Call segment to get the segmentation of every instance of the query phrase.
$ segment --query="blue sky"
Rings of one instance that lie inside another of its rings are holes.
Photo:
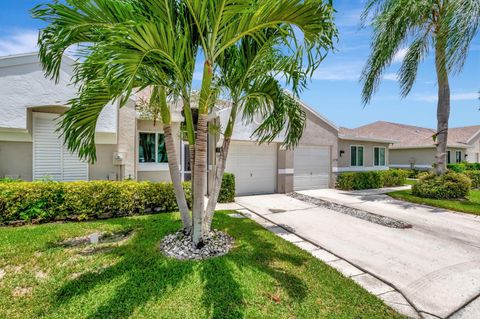
[[[333,3],[337,11],[336,20],[340,33],[336,52],[329,55],[315,74],[308,88],[301,96],[304,101],[338,125],[352,128],[378,120],[383,120],[435,128],[436,122],[436,93],[437,89],[433,61],[433,56],[428,57],[421,66],[415,86],[409,96],[404,99],[400,98],[398,84],[395,79],[395,73],[401,65],[396,61],[387,72],[379,90],[370,104],[364,107],[361,102],[361,86],[358,79],[369,53],[370,33],[369,29],[359,29],[359,19],[364,1],[340,0]],[[480,103],[477,93],[480,89],[480,35],[472,43],[470,52],[462,73],[451,77],[452,105],[450,123],[451,127],[471,125],[478,125],[480,121]],[[46,1],[30,1],[24,0],[12,1],[0,0],[0,55],[12,54],[36,51],[35,46],[38,28],[42,27],[42,22],[31,19],[28,10],[37,4]],[[403,49],[397,55],[397,61],[401,60]]]

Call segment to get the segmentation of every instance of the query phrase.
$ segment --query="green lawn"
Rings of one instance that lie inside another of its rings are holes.
[[[468,213],[476,215],[480,215],[480,190],[472,190],[467,200],[440,200],[434,199],[422,198],[412,195],[410,190],[403,191],[398,191],[387,194],[394,198],[410,202],[422,204],[437,207],[448,209],[461,212]]]
[[[397,318],[401,317],[375,297],[336,271],[295,246],[277,237],[248,219],[233,219],[223,212],[216,215],[215,227],[225,230],[236,239],[235,248],[226,256],[200,262],[172,260],[158,253],[159,239],[181,227],[178,214],[165,214],[124,218],[93,222],[58,224],[49,224],[16,228],[0,228],[0,318],[187,318]],[[108,245],[99,251],[87,253],[81,248],[65,248],[56,244],[63,239],[90,234],[94,231],[117,231],[133,229],[136,235],[121,245]]]
[[[418,180],[408,179],[407,179],[405,183],[405,185],[412,185],[412,186],[418,182]]]

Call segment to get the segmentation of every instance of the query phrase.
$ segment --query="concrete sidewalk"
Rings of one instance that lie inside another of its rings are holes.
[[[398,201],[383,194],[350,192],[327,189],[300,192],[306,195],[330,201],[408,222],[414,226],[409,229],[395,229],[372,223],[279,194],[243,197],[237,198],[237,203],[263,217],[338,256],[400,291],[422,316],[428,318],[480,318],[480,218],[474,216]]]

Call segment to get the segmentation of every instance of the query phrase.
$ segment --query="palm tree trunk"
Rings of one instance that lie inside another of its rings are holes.
[[[226,130],[225,130],[223,143],[222,144],[222,148],[217,161],[214,180],[211,194],[210,194],[206,210],[205,211],[205,221],[203,229],[203,233],[206,234],[210,233],[213,216],[220,192],[226,165],[226,161],[228,156],[229,148],[233,131],[235,121],[237,113],[238,103],[234,101],[232,108]]]
[[[203,241],[203,233],[202,226],[204,222],[204,202],[206,178],[207,140],[208,129],[207,131],[208,115],[204,114],[200,114],[198,120],[195,153],[195,162],[193,182],[193,235],[192,239],[194,244],[198,246]]]
[[[163,123],[163,128],[165,136],[165,144],[168,158],[168,162],[169,170],[172,182],[174,187],[174,191],[176,200],[180,213],[183,225],[184,231],[187,235],[191,233],[192,223],[188,206],[186,199],[185,192],[182,185],[179,161],[178,160],[177,153],[173,136],[172,131],[171,125]]]
[[[209,197],[208,203],[205,212],[205,221],[203,225],[203,234],[206,235],[210,233],[211,229],[211,225],[213,218],[214,211],[216,206],[221,188],[223,177],[225,170],[228,153],[231,140],[231,137],[225,137],[222,145],[222,149],[219,155],[218,161],[216,167],[214,180],[211,193]]]
[[[447,151],[448,129],[448,125],[450,113],[450,91],[448,75],[446,64],[446,55],[445,42],[443,37],[438,36],[435,47],[435,57],[437,77],[438,87],[437,122],[437,128],[436,139],[437,143],[436,152],[436,165],[435,170],[437,175],[443,175],[446,171],[446,157]]]

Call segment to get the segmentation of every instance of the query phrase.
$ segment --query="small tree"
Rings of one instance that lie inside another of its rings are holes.
[[[154,114],[158,114],[165,129],[167,154],[172,162],[169,166],[185,230],[191,233],[193,242],[200,246],[209,229],[211,220],[205,210],[204,199],[206,179],[207,129],[208,115],[216,99],[216,93],[222,89],[222,83],[215,80],[221,63],[233,65],[227,52],[246,38],[261,46],[277,46],[286,48],[297,55],[292,70],[313,72],[318,66],[326,50],[330,49],[335,30],[332,20],[332,6],[319,0],[251,0],[241,1],[219,0],[170,0],[166,1],[146,0],[69,0],[66,4],[56,3],[38,7],[33,11],[33,15],[50,23],[39,35],[40,59],[47,74],[58,79],[63,52],[72,45],[81,44],[86,47],[82,50],[84,61],[75,65],[74,81],[79,87],[79,96],[72,100],[61,127],[70,150],[78,151],[82,157],[95,161],[95,146],[94,139],[96,122],[103,107],[113,100],[119,100],[122,107],[133,92],[150,87],[152,94],[149,102]],[[191,152],[193,199],[193,209],[191,221],[180,180],[170,125],[169,99],[182,102]],[[198,118],[194,124],[191,102],[191,85],[195,62],[199,58],[203,58],[203,74],[198,104]],[[276,118],[280,118],[278,113],[284,109],[278,107],[280,99],[268,101],[276,112]],[[274,134],[275,130],[263,130]]]
[[[430,49],[434,51],[438,90],[437,121],[437,131],[434,137],[437,146],[436,157],[436,173],[441,176],[446,170],[446,152],[448,132],[448,124],[450,112],[450,96],[449,73],[459,72],[463,66],[472,40],[477,33],[480,22],[480,0],[426,0],[422,1],[400,0],[368,0],[363,15],[364,22],[368,19],[369,15],[373,15],[373,30],[372,51],[364,69],[361,78],[363,85],[362,97],[365,104],[369,103],[381,80],[383,72],[391,63],[395,54],[404,43],[409,43],[409,47],[398,74],[402,97],[408,96],[416,79],[418,67],[428,54]]]

